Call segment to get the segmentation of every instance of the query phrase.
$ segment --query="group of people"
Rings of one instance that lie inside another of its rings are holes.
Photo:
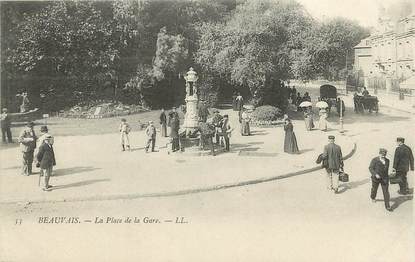
[[[53,146],[54,140],[51,134],[49,134],[47,126],[41,126],[40,130],[41,134],[38,138],[34,129],[34,122],[28,122],[26,126],[22,131],[19,136],[18,141],[20,144],[20,150],[22,154],[22,175],[28,176],[34,173],[32,171],[32,167],[34,160],[36,163],[36,167],[40,168],[39,184],[43,191],[50,191],[52,187],[49,183],[49,181],[53,171],[53,167],[56,165],[56,161]],[[36,153],[37,144],[39,146]]]
[[[371,176],[372,185],[370,194],[370,198],[373,203],[377,202],[376,197],[379,185],[381,186],[384,198],[384,204],[387,211],[393,211],[390,204],[389,182],[390,178],[389,168],[390,164],[390,160],[386,158],[387,150],[383,148],[379,148],[379,155],[371,160],[369,167],[369,171]],[[328,190],[333,190],[336,195],[339,191],[339,175],[343,170],[344,165],[341,147],[335,143],[335,137],[331,135],[328,136],[329,142],[324,148],[323,154],[319,157],[318,162],[323,162],[322,166],[326,169],[327,177],[327,186]],[[400,179],[398,194],[403,195],[410,194],[407,178],[407,174],[409,170],[414,170],[414,158],[411,148],[405,144],[405,139],[401,137],[396,138],[397,146],[394,155],[392,174]]]

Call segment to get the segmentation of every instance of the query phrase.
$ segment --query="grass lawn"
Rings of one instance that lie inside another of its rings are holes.
[[[126,118],[133,131],[137,131],[139,128],[139,122],[146,123],[152,119],[157,128],[159,125],[159,118],[160,110],[155,110],[136,114],[116,117],[97,119],[82,119],[68,118],[54,117],[47,119],[47,125],[52,135],[57,136],[68,136],[91,135],[113,133],[119,132],[118,128],[121,118]],[[24,124],[15,124],[12,128],[13,138],[15,142],[19,134],[24,127]],[[40,133],[40,126],[45,124],[45,120],[36,120],[35,132]],[[183,114],[179,112],[180,118],[183,118]]]

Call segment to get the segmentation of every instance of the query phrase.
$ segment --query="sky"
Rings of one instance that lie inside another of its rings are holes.
[[[396,5],[396,3],[402,0],[295,0],[305,6],[305,7],[311,15],[317,19],[321,20],[328,18],[339,16],[348,18],[356,21],[363,26],[371,27],[375,27],[379,16],[379,11],[381,6],[385,7],[386,9],[392,5],[392,4]],[[412,1],[415,7],[415,0],[403,0],[404,1]]]

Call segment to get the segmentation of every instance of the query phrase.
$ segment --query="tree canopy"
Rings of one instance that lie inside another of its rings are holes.
[[[232,88],[245,88],[251,95],[258,94],[267,95],[264,89],[281,86],[276,82],[290,78],[309,79],[323,77],[330,79],[342,78],[345,70],[346,55],[352,56],[352,47],[367,35],[367,31],[357,24],[346,19],[334,19],[322,23],[314,20],[298,2],[286,0],[198,0],[192,1],[170,0],[87,1],[47,1],[39,3],[15,2],[1,2],[2,22],[2,86],[8,85],[9,97],[24,89],[37,98],[42,93],[52,102],[47,108],[53,110],[85,100],[103,98],[139,103],[145,102],[155,107],[182,103],[184,96],[183,75],[191,65],[195,68],[201,77],[200,86],[216,85],[215,88],[205,89],[207,93]]]

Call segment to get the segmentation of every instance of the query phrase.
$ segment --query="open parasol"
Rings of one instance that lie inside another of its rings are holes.
[[[321,108],[327,108],[330,106],[326,103],[328,102],[322,101],[320,101],[316,103],[316,107]]]
[[[301,102],[299,106],[302,107],[308,107],[312,106],[312,103],[308,101],[305,101]]]

